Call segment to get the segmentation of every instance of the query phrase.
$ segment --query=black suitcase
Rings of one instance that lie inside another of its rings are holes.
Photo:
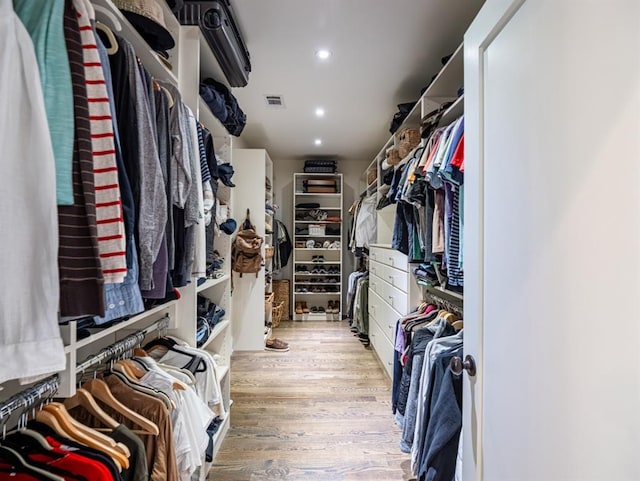
[[[209,1],[185,1],[182,8],[176,16],[182,25],[196,25],[200,27],[231,87],[243,87],[247,85],[251,69],[250,56],[233,16],[230,0],[213,0]]]

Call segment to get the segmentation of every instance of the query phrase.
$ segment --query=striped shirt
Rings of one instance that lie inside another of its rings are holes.
[[[83,0],[72,0],[77,12],[77,19],[82,45],[86,88],[89,107],[96,203],[96,212],[99,256],[105,283],[122,283],[127,272],[125,231],[120,194],[112,118],[104,74],[91,21],[91,14]]]

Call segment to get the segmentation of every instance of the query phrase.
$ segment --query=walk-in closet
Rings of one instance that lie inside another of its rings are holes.
[[[323,0],[0,0],[0,227],[0,269],[5,279],[0,290],[0,481],[611,481],[639,481],[640,414],[640,3],[636,0]]]

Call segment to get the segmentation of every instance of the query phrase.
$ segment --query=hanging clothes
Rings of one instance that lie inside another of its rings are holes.
[[[57,264],[58,246],[58,233],[56,211],[56,178],[54,153],[46,120],[45,106],[33,44],[26,29],[14,12],[11,0],[0,0],[0,144],[3,148],[0,164],[5,179],[1,189],[0,225],[9,226],[11,230],[1,237],[4,269],[7,280],[0,294],[0,356],[3,361],[0,370],[0,383],[10,379],[32,377],[63,370],[65,366],[65,356],[57,322],[59,295],[59,277]],[[34,175],[37,171],[37,181],[34,185]]]
[[[74,144],[74,115],[71,76],[63,26],[65,0],[13,0],[14,10],[30,34],[35,49],[48,122],[50,136],[53,147],[55,161],[57,204],[62,205],[70,205],[74,204],[72,176],[72,163]]]
[[[58,210],[59,226],[60,312],[61,316],[78,317],[90,315],[105,316],[104,295],[104,280],[100,264],[96,218],[95,191],[89,113],[85,75],[84,74],[82,47],[77,19],[77,12],[72,4],[68,3],[65,9],[64,20],[64,29],[71,70],[74,100],[75,130],[75,141],[73,166],[74,192],[74,204],[70,206],[60,206]]]

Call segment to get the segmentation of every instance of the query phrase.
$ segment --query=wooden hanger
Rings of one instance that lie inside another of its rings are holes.
[[[463,329],[463,325],[464,325],[462,320],[459,320],[452,323],[452,327],[457,331],[459,331]]]
[[[118,427],[121,424],[107,414],[98,404],[90,392],[85,389],[79,388],[74,396],[65,399],[63,403],[66,409],[70,410],[77,407],[82,407],[103,424],[112,430]]]
[[[107,38],[109,45],[105,45],[106,50],[109,55],[113,55],[119,51],[119,45],[115,36],[112,30],[107,26],[98,20],[96,23],[96,29],[103,32]]]
[[[159,436],[159,429],[157,425],[143,416],[130,409],[115,398],[111,392],[106,382],[100,379],[94,379],[84,384],[82,387],[92,394],[95,399],[97,399],[142,429],[147,434]]]
[[[48,407],[56,403],[52,403],[47,405],[42,409],[37,411],[35,417],[37,421],[47,425],[53,429],[62,436],[72,439],[85,445],[98,450],[108,455],[116,464],[121,472],[123,468],[127,469],[129,465],[128,458],[119,451],[110,446],[103,443],[95,437],[86,434],[84,431],[78,430],[72,422],[71,416],[67,414],[63,414],[61,410]]]

